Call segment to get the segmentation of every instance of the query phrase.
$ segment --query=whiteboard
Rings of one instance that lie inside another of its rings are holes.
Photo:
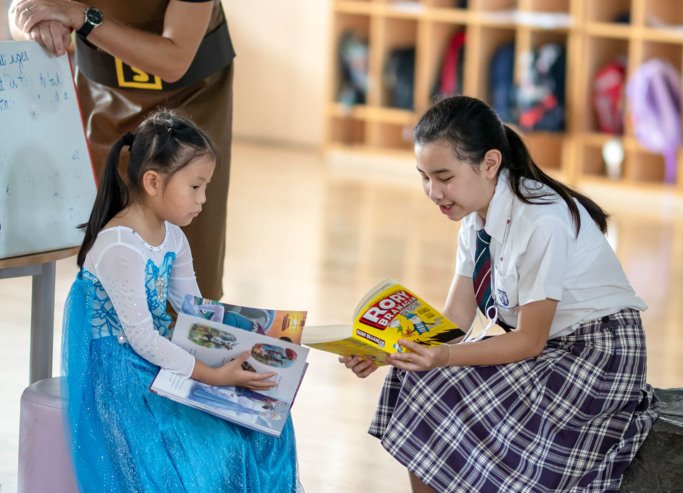
[[[87,221],[96,193],[96,186],[69,61],[66,54],[57,58],[49,55],[34,41],[0,41],[0,259],[10,257],[54,250],[80,245],[83,233],[76,226]]]

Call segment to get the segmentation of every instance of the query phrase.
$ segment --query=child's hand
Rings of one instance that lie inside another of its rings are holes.
[[[191,376],[194,379],[213,386],[227,386],[225,385],[244,387],[253,390],[267,390],[277,386],[276,382],[269,380],[276,374],[275,372],[259,373],[252,371],[243,369],[242,364],[246,362],[250,355],[247,350],[235,358],[222,366],[217,368],[213,368],[196,359],[194,371]]]
[[[229,385],[243,387],[253,390],[267,390],[276,386],[276,382],[269,380],[276,374],[275,372],[259,373],[252,371],[243,369],[242,366],[250,356],[250,352],[246,351],[221,367],[216,369],[220,376],[219,378],[225,378],[226,383],[221,385]]]
[[[397,368],[409,371],[422,371],[434,369],[434,368],[448,366],[450,357],[450,349],[448,344],[441,344],[437,346],[427,347],[409,340],[402,339],[397,342],[410,352],[395,353],[390,355],[387,360],[391,364]]]
[[[377,369],[378,367],[372,360],[358,356],[339,356],[339,362],[345,364],[346,367],[352,370],[357,377],[361,378],[365,378]]]

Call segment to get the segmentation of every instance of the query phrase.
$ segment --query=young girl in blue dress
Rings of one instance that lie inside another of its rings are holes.
[[[493,337],[473,337],[430,348],[401,340],[408,351],[394,354],[370,431],[397,460],[407,467],[414,492],[592,492],[617,491],[623,474],[654,422],[656,400],[646,378],[645,340],[639,312],[647,308],[629,285],[619,261],[604,236],[608,216],[594,201],[547,176],[534,162],[520,136],[480,100],[457,95],[438,102],[423,115],[414,131],[416,162],[425,192],[449,220],[460,221],[456,270],[443,313],[462,327],[471,327],[478,309],[507,332]],[[368,376],[377,367],[361,357],[344,357],[340,359],[360,377]]]
[[[199,295],[189,245],[180,227],[189,224],[201,211],[206,198],[206,188],[217,165],[217,153],[205,133],[188,120],[168,111],[158,111],[142,122],[135,134],[127,134],[113,144],[76,262],[81,269],[66,300],[63,349],[67,422],[79,488],[85,492],[296,492],[298,484],[294,435],[290,417],[279,439],[243,428],[151,393],[149,387],[160,367],[212,385],[230,385],[262,390],[272,387],[271,373],[257,374],[240,368],[248,353],[218,368],[209,367],[170,341],[172,318],[166,313],[167,301],[178,311],[185,294]],[[126,177],[119,176],[119,160],[125,161]]]

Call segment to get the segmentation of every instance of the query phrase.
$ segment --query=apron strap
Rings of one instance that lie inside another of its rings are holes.
[[[86,40],[76,37],[76,61],[79,71],[89,79],[104,86],[126,89],[151,90],[168,90],[179,89],[191,86],[222,69],[230,65],[235,54],[228,31],[226,21],[204,37],[190,66],[182,78],[172,83],[166,83],[159,77],[123,63],[120,59],[100,50]]]

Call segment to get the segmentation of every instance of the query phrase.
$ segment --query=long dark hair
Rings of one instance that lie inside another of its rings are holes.
[[[602,232],[606,232],[608,214],[590,198],[552,178],[542,171],[532,158],[527,146],[522,138],[514,129],[503,123],[493,109],[481,100],[466,96],[459,95],[445,98],[437,102],[425,112],[414,129],[414,142],[420,145],[441,140],[449,142],[457,159],[476,167],[482,162],[487,151],[494,149],[499,150],[502,156],[501,169],[507,169],[509,173],[509,183],[514,194],[523,202],[531,204],[545,204],[554,202],[553,194],[524,186],[523,179],[527,178],[546,185],[558,194],[567,205],[576,227],[577,237],[581,226],[580,214],[574,199],[581,203]]]
[[[162,109],[154,112],[140,124],[135,134],[126,134],[114,143],[107,158],[93,207],[88,221],[78,227],[85,230],[84,239],[77,257],[77,265],[82,268],[87,254],[101,229],[117,214],[126,207],[142,197],[142,177],[149,170],[157,171],[165,175],[167,180],[197,157],[209,154],[218,164],[218,154],[211,140],[195,123],[171,110]],[[129,146],[129,157],[126,166],[126,181],[120,176],[119,169],[122,148]]]

